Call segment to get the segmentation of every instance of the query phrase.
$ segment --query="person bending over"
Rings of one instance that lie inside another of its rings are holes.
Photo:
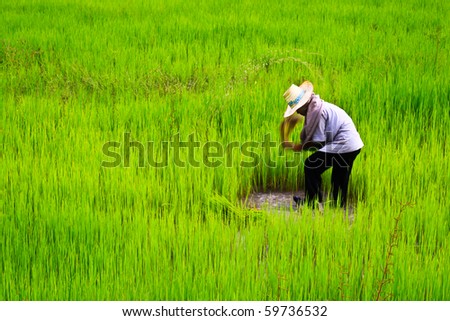
[[[340,206],[345,208],[347,203],[347,195],[349,179],[354,161],[364,145],[356,128],[351,118],[344,110],[333,104],[324,101],[313,92],[312,82],[306,81],[299,86],[293,85],[283,94],[288,105],[284,115],[285,120],[282,124],[289,124],[289,119],[295,118],[297,113],[305,117],[304,125],[300,135],[301,143],[297,144],[286,141],[282,142],[284,148],[299,151],[315,149],[316,151],[307,158],[304,165],[305,177],[305,200],[295,195],[293,200],[299,205],[306,203],[313,206],[315,201],[323,202],[322,189],[322,180],[321,176],[324,171],[332,167],[332,196],[336,205],[340,198]]]

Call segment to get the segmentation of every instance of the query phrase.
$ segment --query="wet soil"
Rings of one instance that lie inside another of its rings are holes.
[[[293,200],[293,195],[304,197],[304,192],[295,193],[291,192],[281,192],[277,191],[273,192],[270,191],[266,192],[255,192],[249,195],[248,199],[245,202],[246,206],[250,208],[270,210],[278,210],[285,211],[298,210],[298,206],[296,204]]]
[[[255,209],[264,210],[281,214],[297,213],[301,213],[302,206],[297,206],[293,199],[294,195],[302,198],[306,197],[304,191],[289,192],[275,191],[268,191],[266,192],[255,192],[250,194],[247,199],[243,200],[244,205],[249,208]],[[342,210],[343,214],[351,220],[353,220],[354,216],[354,207],[350,204],[347,211]],[[319,204],[319,211],[323,213],[324,209],[323,204]]]

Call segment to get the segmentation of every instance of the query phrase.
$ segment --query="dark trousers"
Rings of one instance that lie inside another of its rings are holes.
[[[310,205],[314,205],[314,202],[317,198],[319,202],[323,202],[322,190],[321,192],[322,182],[321,174],[330,167],[332,167],[332,175],[331,179],[332,183],[332,195],[336,205],[340,193],[340,206],[345,208],[347,200],[347,193],[349,180],[354,160],[360,152],[359,150],[353,152],[337,154],[335,153],[328,153],[317,151],[308,157],[305,162],[305,178],[306,200]]]

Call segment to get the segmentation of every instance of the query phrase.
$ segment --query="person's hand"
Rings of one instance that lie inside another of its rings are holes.
[[[293,149],[292,147],[293,151],[298,151],[298,152],[303,150],[303,145],[301,144],[294,144]]]
[[[296,145],[292,142],[284,141],[282,144],[283,148],[288,149],[293,149],[295,146]]]

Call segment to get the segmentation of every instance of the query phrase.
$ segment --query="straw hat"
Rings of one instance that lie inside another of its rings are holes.
[[[292,84],[290,87],[283,95],[285,99],[288,104],[287,108],[284,114],[284,119],[294,114],[295,112],[309,101],[313,92],[313,84],[309,81],[305,81],[299,86]]]

